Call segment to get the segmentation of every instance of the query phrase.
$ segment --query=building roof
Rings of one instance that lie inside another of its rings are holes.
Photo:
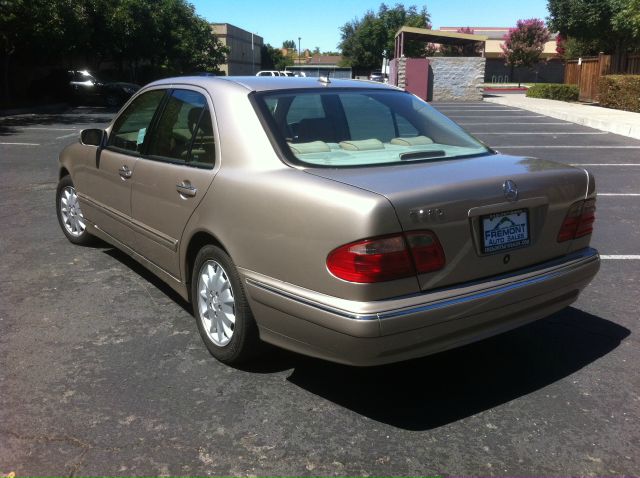
[[[309,60],[307,64],[312,65],[338,65],[343,58],[341,55],[324,55],[314,54]]]
[[[489,40],[493,40],[497,39],[502,40],[505,34],[507,34],[512,27],[475,27],[471,26],[469,27],[464,27],[470,29],[477,35],[486,35]],[[462,27],[440,27],[439,31],[446,32],[458,32],[456,31]],[[551,39],[555,40],[557,33],[551,33]]]
[[[419,39],[431,43],[435,43],[449,45],[461,45],[478,42],[483,42],[487,40],[489,36],[483,35],[461,33],[438,30],[433,30],[404,26],[399,29],[395,35],[396,39],[403,33],[406,39]]]

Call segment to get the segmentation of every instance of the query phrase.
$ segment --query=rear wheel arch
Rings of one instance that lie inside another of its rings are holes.
[[[70,176],[70,174],[68,170],[64,167],[61,167],[59,173],[58,180],[60,180],[64,177],[66,176]]]
[[[218,247],[230,256],[230,255],[226,247],[212,234],[206,231],[199,231],[194,234],[189,241],[185,256],[185,272],[184,276],[185,280],[185,284],[190,291],[192,273],[195,261],[199,251],[206,245],[213,245]],[[193,301],[193,298],[189,298]]]

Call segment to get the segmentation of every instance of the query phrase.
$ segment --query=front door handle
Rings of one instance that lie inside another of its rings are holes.
[[[194,187],[188,182],[183,182],[176,185],[176,189],[181,195],[185,196],[192,197],[196,196],[197,190],[198,189]]]
[[[119,174],[123,180],[128,179],[132,176],[133,172],[127,165],[123,165],[123,166],[119,168]]]

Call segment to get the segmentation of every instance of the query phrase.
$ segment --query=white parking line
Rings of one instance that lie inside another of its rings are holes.
[[[496,149],[640,149],[640,146],[628,146],[612,145],[608,146],[598,145],[583,146],[559,145],[503,145],[501,146],[492,146]]]
[[[517,110],[511,109],[499,109],[495,108],[483,109],[478,108],[468,109],[451,108],[443,107],[436,107],[437,109],[446,110],[446,112],[461,111],[461,112],[470,111],[476,112],[485,111],[511,112],[517,112]]]
[[[600,255],[600,258],[606,260],[640,260],[640,255]]]
[[[494,135],[604,135],[611,134],[608,132],[474,132],[471,134]]]
[[[75,131],[78,129],[76,128],[54,128],[34,127],[23,127],[19,129],[28,130],[34,130],[55,131]]]
[[[69,134],[57,137],[55,138],[58,139],[62,139],[76,136],[78,133],[76,132],[74,132]]]
[[[640,166],[640,163],[570,163],[571,166],[582,167],[604,166],[627,167],[635,167]]]
[[[474,123],[466,122],[458,122],[459,125],[489,125],[487,124],[494,125],[570,125],[574,126],[574,123],[564,122],[493,122],[489,123],[485,122],[472,122]]]
[[[481,115],[451,115],[460,118],[483,118],[487,119],[494,118],[545,118],[548,116],[542,115],[497,115],[493,116]],[[495,123],[488,122],[485,124],[493,124]]]
[[[474,102],[474,103],[464,104],[465,107],[485,107],[483,108],[489,107],[502,108],[505,106],[492,103]],[[443,106],[460,107],[462,103],[458,102],[432,102],[431,105],[435,107],[436,106]]]
[[[40,146],[40,144],[32,143],[11,142],[0,142],[0,145],[9,145],[28,146]]]
[[[598,193],[599,197],[603,196],[614,197],[640,197],[640,193]]]

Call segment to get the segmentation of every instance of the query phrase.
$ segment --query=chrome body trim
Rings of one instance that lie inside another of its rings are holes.
[[[598,252],[592,248],[586,248],[561,259],[547,262],[539,265],[502,276],[488,278],[475,284],[479,284],[488,280],[499,280],[513,278],[514,282],[460,296],[455,296],[456,291],[467,284],[443,290],[451,292],[452,297],[405,308],[393,309],[376,313],[361,314],[341,309],[291,293],[247,277],[246,282],[253,286],[317,309],[337,315],[343,318],[362,321],[391,319],[448,307],[490,297],[554,279],[572,270],[600,260]],[[533,273],[537,269],[543,271],[539,275],[519,280],[520,275]],[[435,291],[429,291],[421,294],[426,299]],[[442,288],[437,292],[443,292]],[[382,305],[385,301],[380,301]]]

